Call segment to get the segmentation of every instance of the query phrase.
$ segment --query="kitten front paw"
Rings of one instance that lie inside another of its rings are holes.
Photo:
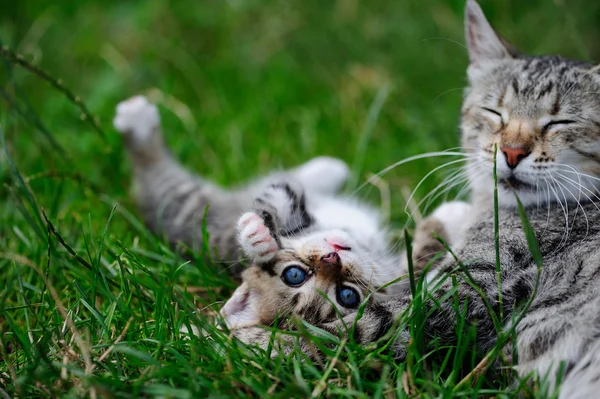
[[[241,217],[238,221],[238,230],[239,232],[238,241],[246,257],[251,260],[258,263],[264,263],[273,259],[277,253],[278,245],[264,221],[259,215],[253,212],[248,212]]]
[[[134,140],[141,143],[146,141],[151,137],[153,132],[159,127],[160,119],[158,109],[154,104],[150,103],[146,97],[139,95],[128,99],[118,104],[116,108],[116,115],[113,121],[114,128],[124,135],[131,135]]]

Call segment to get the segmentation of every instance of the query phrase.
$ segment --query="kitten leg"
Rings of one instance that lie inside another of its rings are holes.
[[[275,239],[279,240],[278,235],[280,234],[284,236],[296,234],[306,230],[314,224],[314,219],[307,210],[305,193],[301,184],[293,179],[288,179],[271,184],[255,199],[253,208],[255,212],[263,218],[266,225],[270,230],[276,234]]]
[[[193,175],[181,166],[173,159],[164,145],[160,131],[160,121],[157,107],[142,96],[137,96],[118,104],[114,125],[123,136],[127,151],[133,167],[133,196],[144,220],[151,230],[159,234],[164,233],[171,243],[181,242],[189,246],[202,244],[201,230],[207,207],[206,222],[210,237],[209,249],[217,249],[220,260],[237,260],[236,229],[236,222],[238,215],[251,206],[251,199],[247,199],[242,193],[231,193],[223,191],[218,187]]]
[[[413,250],[412,254],[414,269],[417,274],[421,273],[438,253],[444,253],[445,249],[443,243],[436,237],[438,236],[452,247],[457,247],[467,226],[471,211],[471,205],[460,201],[452,201],[441,205],[429,216],[417,224],[413,241]]]
[[[291,171],[294,176],[306,190],[328,195],[332,195],[338,192],[342,187],[348,178],[350,172],[348,166],[341,160],[329,157],[322,156],[314,158]]]
[[[139,168],[148,167],[153,164],[163,162],[168,156],[159,131],[160,127],[160,119],[157,107],[149,102],[144,96],[135,96],[118,104],[116,108],[116,115],[113,121],[114,128],[122,134],[126,147],[135,167]]]

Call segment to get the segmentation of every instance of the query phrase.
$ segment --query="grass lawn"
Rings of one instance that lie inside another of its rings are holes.
[[[412,322],[414,337],[407,363],[396,364],[385,353],[385,340],[366,347],[342,340],[323,365],[304,360],[300,354],[272,359],[265,353],[229,340],[226,333],[215,328],[212,317],[235,287],[235,281],[218,265],[202,261],[202,254],[187,262],[144,228],[128,195],[129,167],[120,138],[111,125],[115,104],[133,94],[144,94],[160,105],[167,142],[179,159],[193,170],[224,185],[237,183],[276,168],[293,166],[319,154],[342,158],[352,166],[355,179],[346,187],[351,193],[372,174],[410,155],[456,147],[459,143],[459,112],[467,58],[462,32],[463,0],[275,0],[165,1],[128,2],[115,0],[7,1],[0,2],[0,42],[51,76],[52,84],[5,55],[0,60],[0,282],[0,397],[168,397],[177,398],[350,396],[355,397],[482,397],[513,398],[521,388],[510,386],[511,374],[485,374],[474,383],[459,383],[479,362],[468,348],[475,327],[459,323],[462,342],[456,349],[424,345],[417,317]],[[482,5],[494,25],[519,48],[532,54],[555,53],[586,60],[600,59],[600,2],[589,0],[482,0]],[[422,177],[445,160],[431,158],[407,163],[382,176],[380,187],[366,186],[355,194],[382,206],[399,229],[407,221],[406,198]],[[444,180],[445,168],[428,179],[416,193],[417,202]],[[200,337],[179,333],[182,326],[204,329]],[[97,120],[97,128],[82,111],[79,100]],[[547,397],[542,388],[528,391],[533,397]]]

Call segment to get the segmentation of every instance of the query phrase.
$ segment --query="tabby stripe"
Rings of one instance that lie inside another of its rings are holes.
[[[571,149],[572,149],[579,154],[584,156],[598,163],[600,163],[600,158],[598,155],[594,154],[588,152],[572,146]]]

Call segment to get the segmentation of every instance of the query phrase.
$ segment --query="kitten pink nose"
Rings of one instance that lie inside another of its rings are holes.
[[[522,160],[528,156],[530,152],[526,147],[518,146],[514,147],[510,146],[504,146],[500,148],[506,159],[507,165],[508,163],[509,168],[514,169],[520,162]]]
[[[341,260],[339,254],[336,252],[331,252],[321,257],[321,261],[325,263],[331,264],[337,266],[341,264]]]

